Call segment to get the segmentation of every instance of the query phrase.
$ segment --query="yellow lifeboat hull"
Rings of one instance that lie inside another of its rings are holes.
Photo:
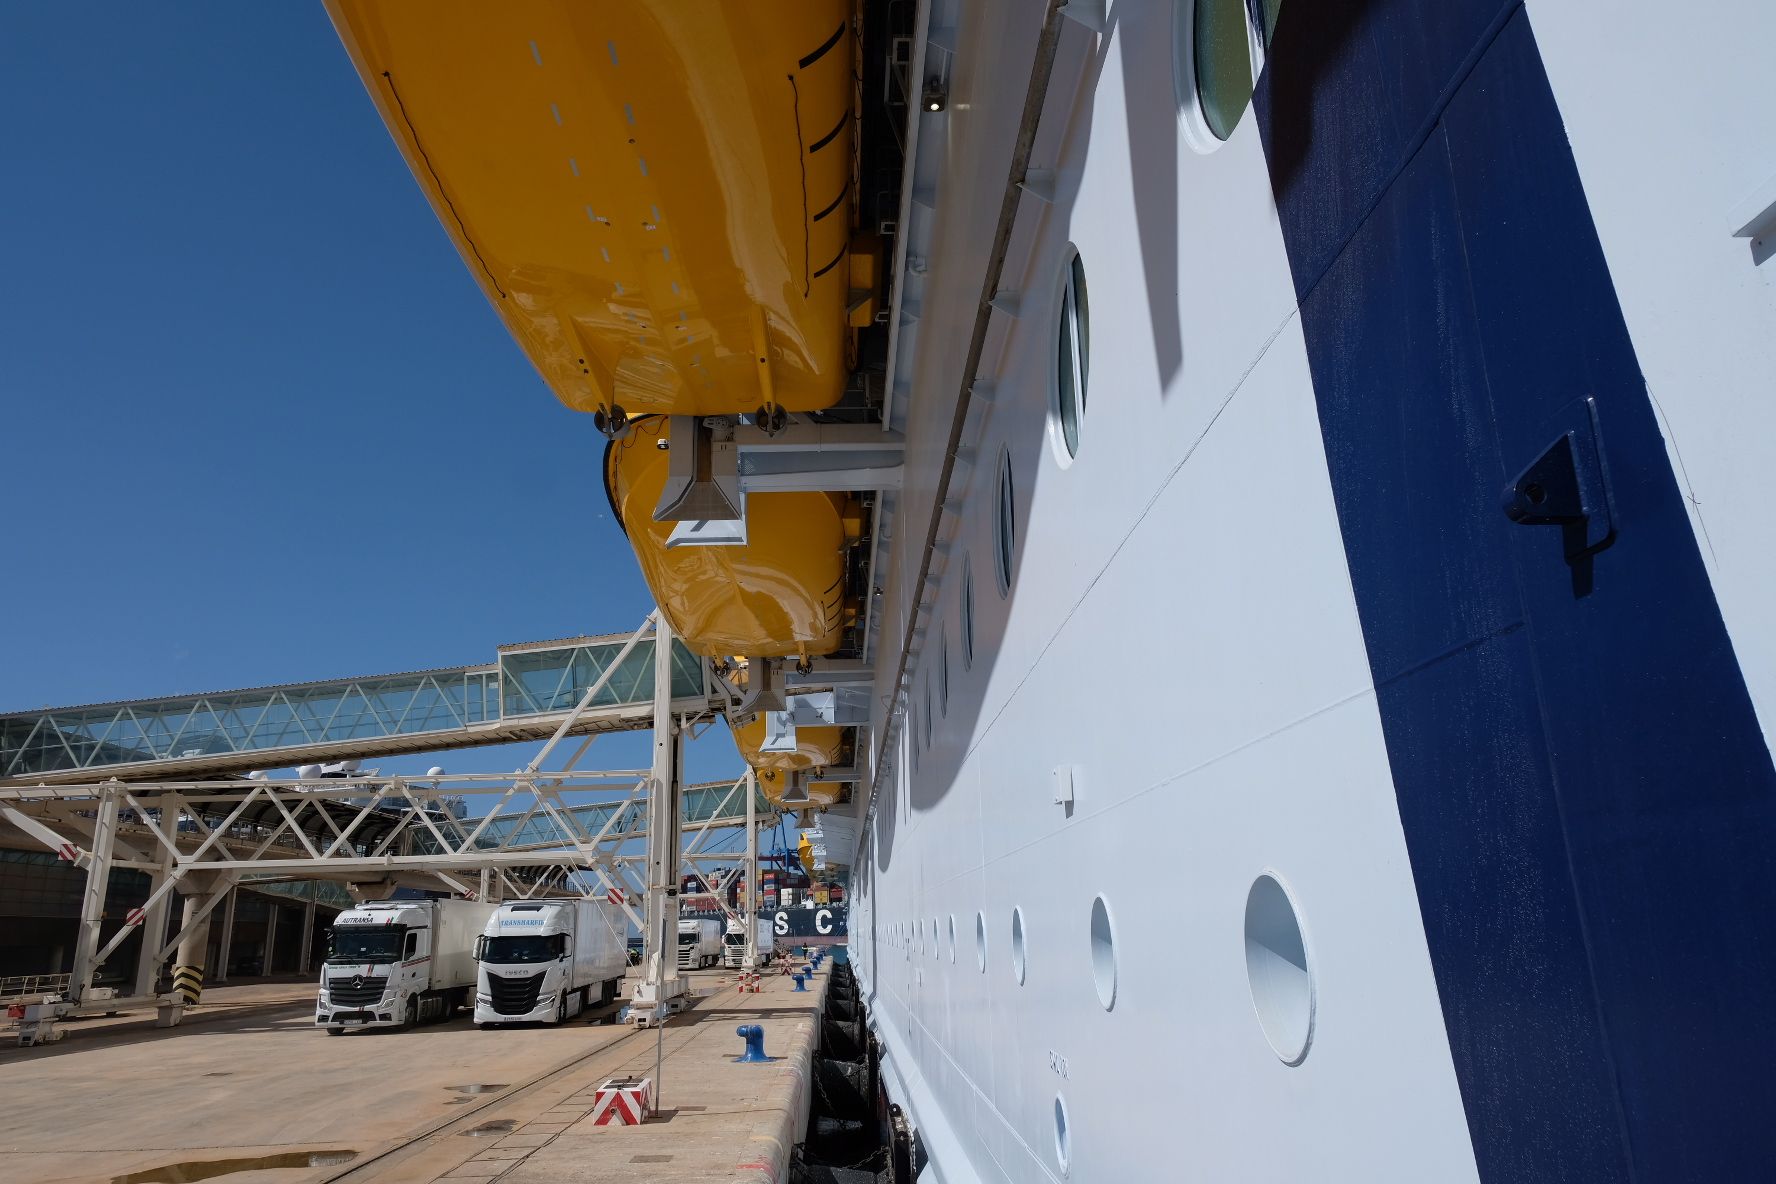
[[[761,771],[802,772],[839,764],[843,754],[843,728],[836,726],[800,727],[796,729],[797,749],[787,752],[765,752],[760,749],[766,738],[765,720],[762,714],[754,717],[751,722],[732,729],[736,745],[748,764]]]
[[[788,775],[776,769],[757,770],[758,785],[761,793],[772,805],[787,811],[797,811],[809,809],[825,809],[839,804],[843,797],[844,787],[840,782],[812,782],[805,786],[807,801],[784,802],[784,795],[787,790]]]
[[[700,415],[747,413],[768,404],[793,412],[826,409],[841,397],[854,340],[847,311],[854,188],[855,39],[849,0],[803,0],[750,4],[695,0],[504,4],[475,0],[327,0],[338,33],[425,194],[473,274],[556,396],[574,409]]]
[[[839,647],[846,616],[845,564],[852,523],[847,521],[848,498],[829,493],[772,493],[747,496],[747,545],[667,547],[675,522],[656,522],[652,516],[668,476],[669,454],[657,446],[667,429],[664,418],[652,418],[633,425],[606,453],[606,484],[614,507],[634,549],[650,590],[678,636],[694,651],[705,656],[791,657],[828,655]]]

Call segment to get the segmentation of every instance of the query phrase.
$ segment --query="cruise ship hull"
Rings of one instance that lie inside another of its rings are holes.
[[[854,875],[850,948],[883,1051],[884,1078],[937,1180],[1731,1180],[1756,1178],[1776,1162],[1771,857],[1776,787],[1765,729],[1776,686],[1765,592],[1770,585],[1771,267],[1737,217],[1765,218],[1776,133],[1756,113],[1776,17],[1750,3],[1690,28],[1647,4],[1283,3],[1247,109],[1223,143],[1200,102],[1192,4],[925,5],[919,45],[948,109],[921,118],[909,183],[908,256],[894,365],[909,459],[879,582],[874,779]],[[1089,377],[1070,425],[1061,391],[1083,375],[1079,325],[1089,325]]]

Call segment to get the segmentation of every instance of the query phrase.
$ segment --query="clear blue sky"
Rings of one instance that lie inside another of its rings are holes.
[[[554,400],[474,284],[417,188],[316,1],[266,3],[0,5],[0,488],[7,545],[0,566],[0,711],[488,661],[498,643],[631,630],[652,604],[600,488],[601,435]],[[528,750],[490,749],[378,763],[392,772],[441,762],[454,771],[506,770],[527,759]],[[695,780],[736,774],[741,765],[721,727],[694,748],[688,772]],[[646,763],[644,738],[595,744],[600,764]]]

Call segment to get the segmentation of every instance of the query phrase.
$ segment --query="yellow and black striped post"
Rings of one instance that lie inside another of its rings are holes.
[[[196,1005],[200,1001],[203,985],[203,967],[194,965],[177,965],[173,972],[173,989],[181,998],[185,1005]]]

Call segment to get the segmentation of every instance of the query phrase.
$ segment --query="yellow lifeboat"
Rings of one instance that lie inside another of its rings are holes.
[[[676,523],[654,521],[652,514],[667,480],[669,457],[657,444],[667,440],[667,419],[656,417],[637,422],[607,449],[605,478],[613,507],[634,548],[648,584],[675,631],[693,651],[708,656],[790,657],[823,656],[837,650],[849,613],[845,590],[846,552],[861,527],[853,498],[829,493],[764,493],[746,498],[747,544],[728,546],[667,546]]]
[[[874,315],[850,298],[857,53],[849,0],[740,4],[703,0],[498,4],[475,0],[327,0],[338,33],[439,219],[517,340],[561,402],[577,410],[606,413],[606,425],[644,414],[745,414],[766,406],[792,412],[826,409],[841,397],[854,343],[852,326]],[[876,262],[861,253],[856,264],[870,275]]]
[[[790,774],[774,769],[757,770],[758,785],[761,793],[776,807],[791,812],[809,809],[824,809],[838,804],[843,798],[844,784],[836,782],[811,782],[804,785],[806,800],[785,801]]]
[[[763,752],[762,746],[766,738],[766,722],[763,714],[758,714],[748,723],[732,728],[735,742],[743,758],[754,768],[762,771],[803,772],[840,764],[843,757],[844,728],[837,726],[810,726],[796,728],[797,749],[787,752]]]

